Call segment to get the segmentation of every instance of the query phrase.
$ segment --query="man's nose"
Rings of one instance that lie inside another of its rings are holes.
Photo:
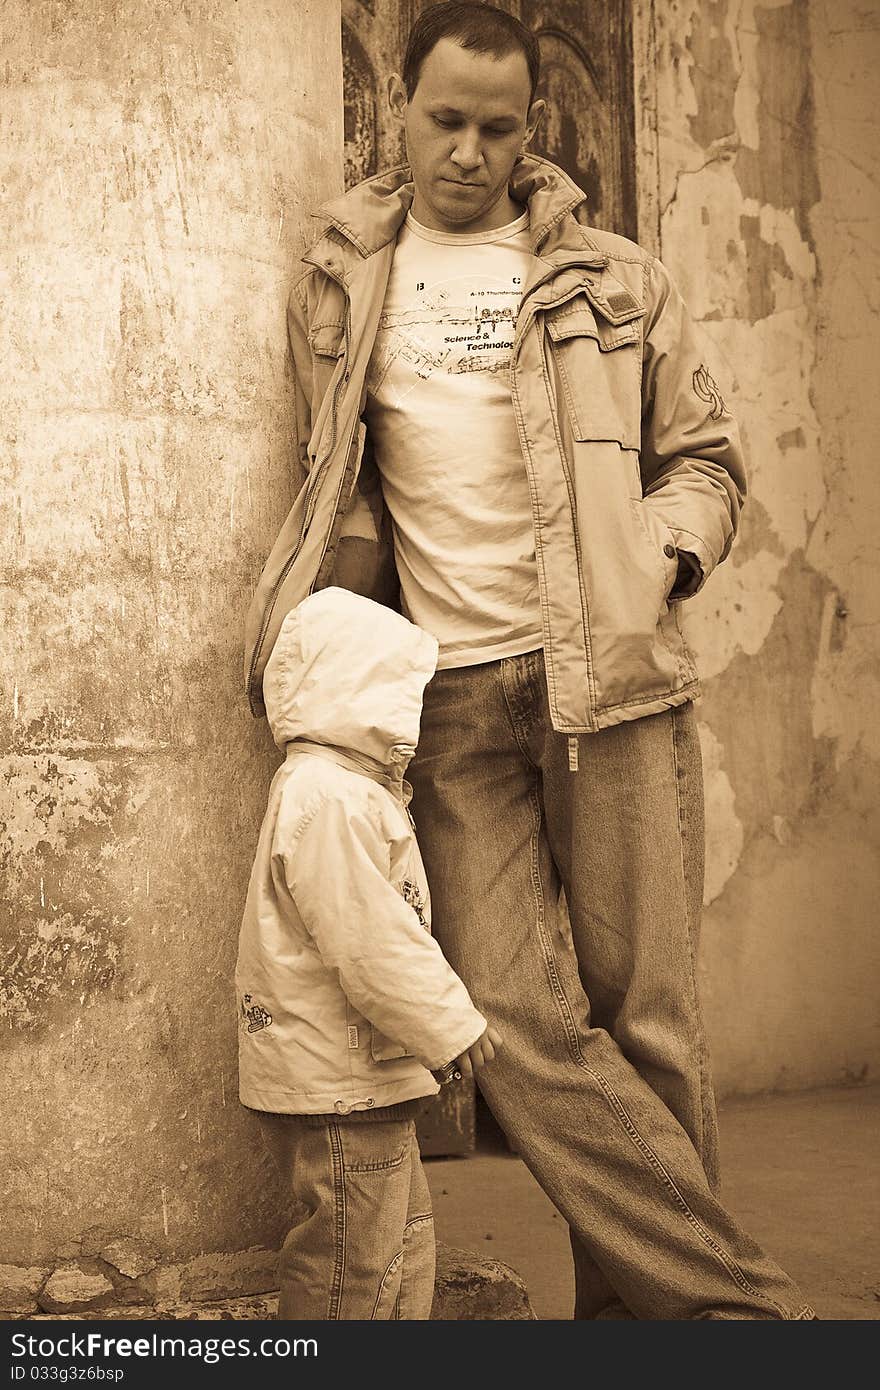
[[[477,132],[460,132],[450,157],[453,163],[464,171],[472,171],[479,167],[482,161],[482,154]]]

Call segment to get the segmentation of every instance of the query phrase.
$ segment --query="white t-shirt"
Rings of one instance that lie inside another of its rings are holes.
[[[366,414],[392,522],[405,615],[439,639],[439,668],[469,665],[518,654],[542,646],[532,507],[511,397],[509,371],[517,309],[533,260],[528,241],[528,212],[505,227],[473,234],[448,234],[424,228],[409,216],[401,229],[367,379]]]

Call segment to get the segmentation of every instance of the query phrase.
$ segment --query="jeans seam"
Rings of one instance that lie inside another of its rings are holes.
[[[514,677],[518,680],[520,669],[526,665],[524,658],[534,658],[535,652],[528,652],[519,657],[505,658],[499,662],[501,691],[513,735],[518,749],[525,762],[536,771],[539,766],[528,751],[527,740],[521,729],[522,712],[525,707],[531,708],[532,702],[531,697],[523,701],[521,694],[508,689],[507,672],[512,670]],[[526,674],[535,680],[539,679],[536,662],[534,673],[527,671]]]
[[[691,1011],[695,1032],[694,1040],[700,1087],[700,1144],[697,1152],[702,1155],[705,1132],[705,1091],[707,1079],[700,1033],[700,1009],[697,985],[696,962],[691,934],[686,871],[684,861],[684,812],[680,783],[680,765],[678,741],[677,711],[674,707],[671,712],[671,739],[678,833],[678,846],[681,875],[692,998]]]
[[[707,1127],[707,1113],[709,1117],[708,1129],[714,1129],[714,1103],[710,1070],[710,1060],[702,1014],[702,1007],[699,993],[697,969],[697,950],[691,930],[688,886],[684,863],[684,835],[685,815],[681,789],[679,747],[681,736],[681,721],[684,716],[681,707],[673,707],[671,711],[672,746],[679,828],[679,844],[682,863],[682,879],[684,888],[694,996],[693,1014],[696,1031],[697,1056],[700,1087],[700,1113],[701,1141],[705,1142]],[[718,1191],[720,1184],[717,1150],[714,1156],[714,1169],[708,1180],[714,1193]],[[702,1147],[700,1153],[703,1159]]]
[[[535,898],[537,931],[553,998],[565,1029],[569,1048],[573,1056],[577,1053],[576,1031],[570,1005],[559,980],[552,943],[546,933],[544,895],[541,881],[539,847],[542,820],[540,795],[538,784],[540,769],[528,752],[520,726],[520,717],[505,679],[505,666],[502,662],[501,689],[514,737],[523,759],[534,771],[533,785],[528,797],[532,812],[532,831],[530,839],[530,875]],[[533,678],[537,682],[537,664]]]
[[[785,1309],[752,1286],[737,1263],[711,1236],[688,1205],[672,1178],[656,1154],[635,1126],[619,1097],[603,1075],[590,1068],[581,1056],[580,1064],[598,1083],[627,1134],[646,1159],[696,1233],[716,1256],[738,1286],[745,1292],[787,1316]]]
[[[422,1224],[429,1223],[433,1223],[434,1218],[432,1212],[414,1217],[407,1221],[404,1227],[404,1235],[413,1227]]]
[[[404,1256],[404,1252],[402,1248],[395,1255],[389,1263],[383,1276],[380,1282],[371,1316],[371,1320],[376,1320],[377,1315],[383,1292],[389,1279],[396,1267],[402,1263]],[[399,1309],[399,1300],[400,1296],[398,1291],[394,1306]],[[399,1310],[397,1315],[399,1318]]]
[[[504,679],[505,668],[502,662],[501,689],[514,737],[523,758],[534,771],[533,785],[528,797],[532,812],[532,831],[530,839],[530,875],[535,898],[537,931],[553,998],[565,1030],[569,1049],[575,1060],[578,1053],[576,1030],[570,1004],[561,985],[556,967],[553,947],[545,928],[546,919],[543,887],[541,881],[539,847],[542,822],[541,799],[538,784],[540,769],[528,752],[520,726],[520,717]],[[537,662],[532,676],[533,683],[537,683],[538,675]]]
[[[544,896],[540,873],[539,843],[542,820],[540,798],[536,780],[529,798],[533,813],[533,830],[531,839],[532,877],[537,909],[536,925],[552,993],[565,1029],[569,1050],[575,1062],[580,1056],[577,1040],[577,1034],[571,1007],[559,978],[552,944],[546,931],[545,920]]]
[[[347,1218],[343,1145],[337,1121],[330,1121],[328,1128],[330,1140],[334,1190],[334,1235],[335,1239],[334,1266],[328,1309],[328,1320],[339,1320],[344,1283],[346,1256]]]

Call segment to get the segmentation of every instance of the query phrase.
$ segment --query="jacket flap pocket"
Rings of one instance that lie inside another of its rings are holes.
[[[588,337],[598,340],[599,333],[596,321],[590,308],[583,296],[579,295],[575,299],[547,312],[545,320],[548,334],[554,342],[562,342],[574,337]]]
[[[636,304],[633,320],[617,327],[594,315],[590,303],[583,292],[546,313],[546,326],[559,400],[565,403],[574,438],[581,441],[614,440],[626,448],[639,448],[641,403],[639,380],[639,354],[637,349],[640,311]]]
[[[585,286],[585,293],[590,302],[602,318],[615,327],[635,321],[645,316],[646,310],[635,297],[633,293],[607,272],[598,280],[588,282]]]
[[[343,324],[339,323],[324,323],[310,328],[308,336],[310,345],[313,352],[317,355],[331,357],[338,357],[342,352],[344,347],[343,334]]]
[[[411,1056],[404,1047],[382,1033],[372,1025],[370,1030],[371,1038],[371,1055],[374,1061],[379,1062],[397,1060]]]
[[[645,312],[628,292],[621,287],[621,300],[615,300],[615,320],[608,317],[609,302],[590,286],[583,293],[546,314],[547,331],[552,341],[558,343],[575,338],[592,338],[602,352],[638,342],[640,334],[639,322]],[[628,302],[623,303],[624,294]]]
[[[629,290],[613,277],[607,274],[586,286],[585,292],[597,315],[599,347],[605,352],[629,344],[638,343],[641,331],[640,320],[645,317],[646,311]]]

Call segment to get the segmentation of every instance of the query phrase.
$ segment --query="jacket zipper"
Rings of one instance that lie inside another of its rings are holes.
[[[514,348],[511,361],[510,376],[511,397],[520,441],[530,485],[530,499],[533,488],[533,470],[530,451],[522,422],[523,417],[521,404],[517,390],[514,367],[516,357],[526,333],[531,327],[538,311],[531,313],[531,317]],[[583,293],[583,286],[578,286],[546,304],[540,306],[540,311],[544,312],[556,308]],[[595,700],[592,688],[592,665],[589,647],[589,636],[585,633],[588,673],[588,690],[590,710],[591,715]],[[570,771],[577,771],[577,749],[570,740],[568,749]],[[566,471],[566,486],[571,504],[570,481]],[[590,718],[590,727],[595,728],[595,720]],[[536,530],[536,556],[538,547],[537,534]],[[535,483],[534,492],[538,490]]]

